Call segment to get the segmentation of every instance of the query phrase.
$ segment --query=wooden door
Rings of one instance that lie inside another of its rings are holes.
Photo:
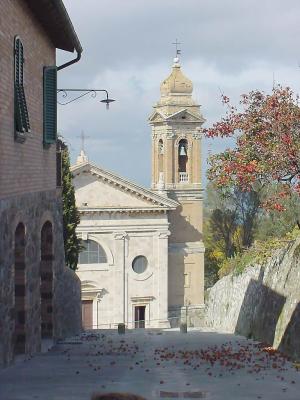
[[[83,327],[85,330],[92,329],[93,327],[93,300],[83,300],[82,303],[82,321]]]

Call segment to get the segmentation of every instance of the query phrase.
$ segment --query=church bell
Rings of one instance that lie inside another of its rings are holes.
[[[180,149],[179,155],[182,156],[186,156],[187,155],[186,151],[185,146],[181,146]]]

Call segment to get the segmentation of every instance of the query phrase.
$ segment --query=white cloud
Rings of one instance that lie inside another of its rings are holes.
[[[150,128],[147,121],[153,104],[159,99],[159,84],[169,74],[173,52],[172,43],[176,37],[183,42],[182,61],[184,73],[194,82],[194,93],[201,106],[208,125],[221,117],[224,112],[220,99],[220,90],[237,103],[241,94],[253,89],[271,90],[274,74],[276,82],[288,85],[297,90],[300,79],[298,48],[300,3],[296,0],[264,0],[244,0],[240,2],[233,0],[170,0],[145,2],[138,0],[64,0],[84,48],[82,61],[60,73],[60,86],[102,88],[108,89],[111,96],[117,100],[107,113],[104,105],[96,99],[85,98],[59,109],[59,129],[72,145],[72,160],[80,149],[80,141],[77,137],[83,129],[89,137],[86,144],[90,158],[97,163],[144,185],[150,185],[150,155],[151,151]],[[216,140],[212,142],[213,151],[219,151],[229,145]],[[206,165],[207,145],[206,141],[203,145],[204,171]],[[71,55],[59,55],[59,62]]]

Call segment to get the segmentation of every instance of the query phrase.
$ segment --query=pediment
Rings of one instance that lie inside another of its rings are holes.
[[[174,201],[159,195],[149,190],[135,184],[111,172],[98,167],[89,163],[72,166],[71,169],[73,176],[73,182],[75,189],[75,195],[78,208],[102,210],[153,210],[162,210],[175,209],[178,204]]]
[[[201,114],[196,115],[196,114],[193,113],[186,109],[182,109],[173,114],[170,115],[165,119],[169,121],[171,120],[173,121],[188,122],[203,122],[205,121]]]
[[[149,118],[149,122],[155,123],[159,122],[163,122],[168,118],[160,112],[156,110],[151,114],[151,116]]]

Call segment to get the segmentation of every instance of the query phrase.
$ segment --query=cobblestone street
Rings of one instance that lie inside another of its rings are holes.
[[[84,335],[53,347],[50,351],[37,355],[26,361],[19,359],[15,365],[0,372],[0,400],[88,400],[93,392],[124,391],[139,394],[149,399],[166,398],[205,398],[213,400],[246,399],[280,399],[295,400],[299,399],[300,385],[300,371],[282,355],[265,346],[238,336],[208,332],[192,331],[185,335],[175,331],[149,331],[141,330],[128,332],[124,335],[119,335],[114,331],[102,331],[97,333]]]

